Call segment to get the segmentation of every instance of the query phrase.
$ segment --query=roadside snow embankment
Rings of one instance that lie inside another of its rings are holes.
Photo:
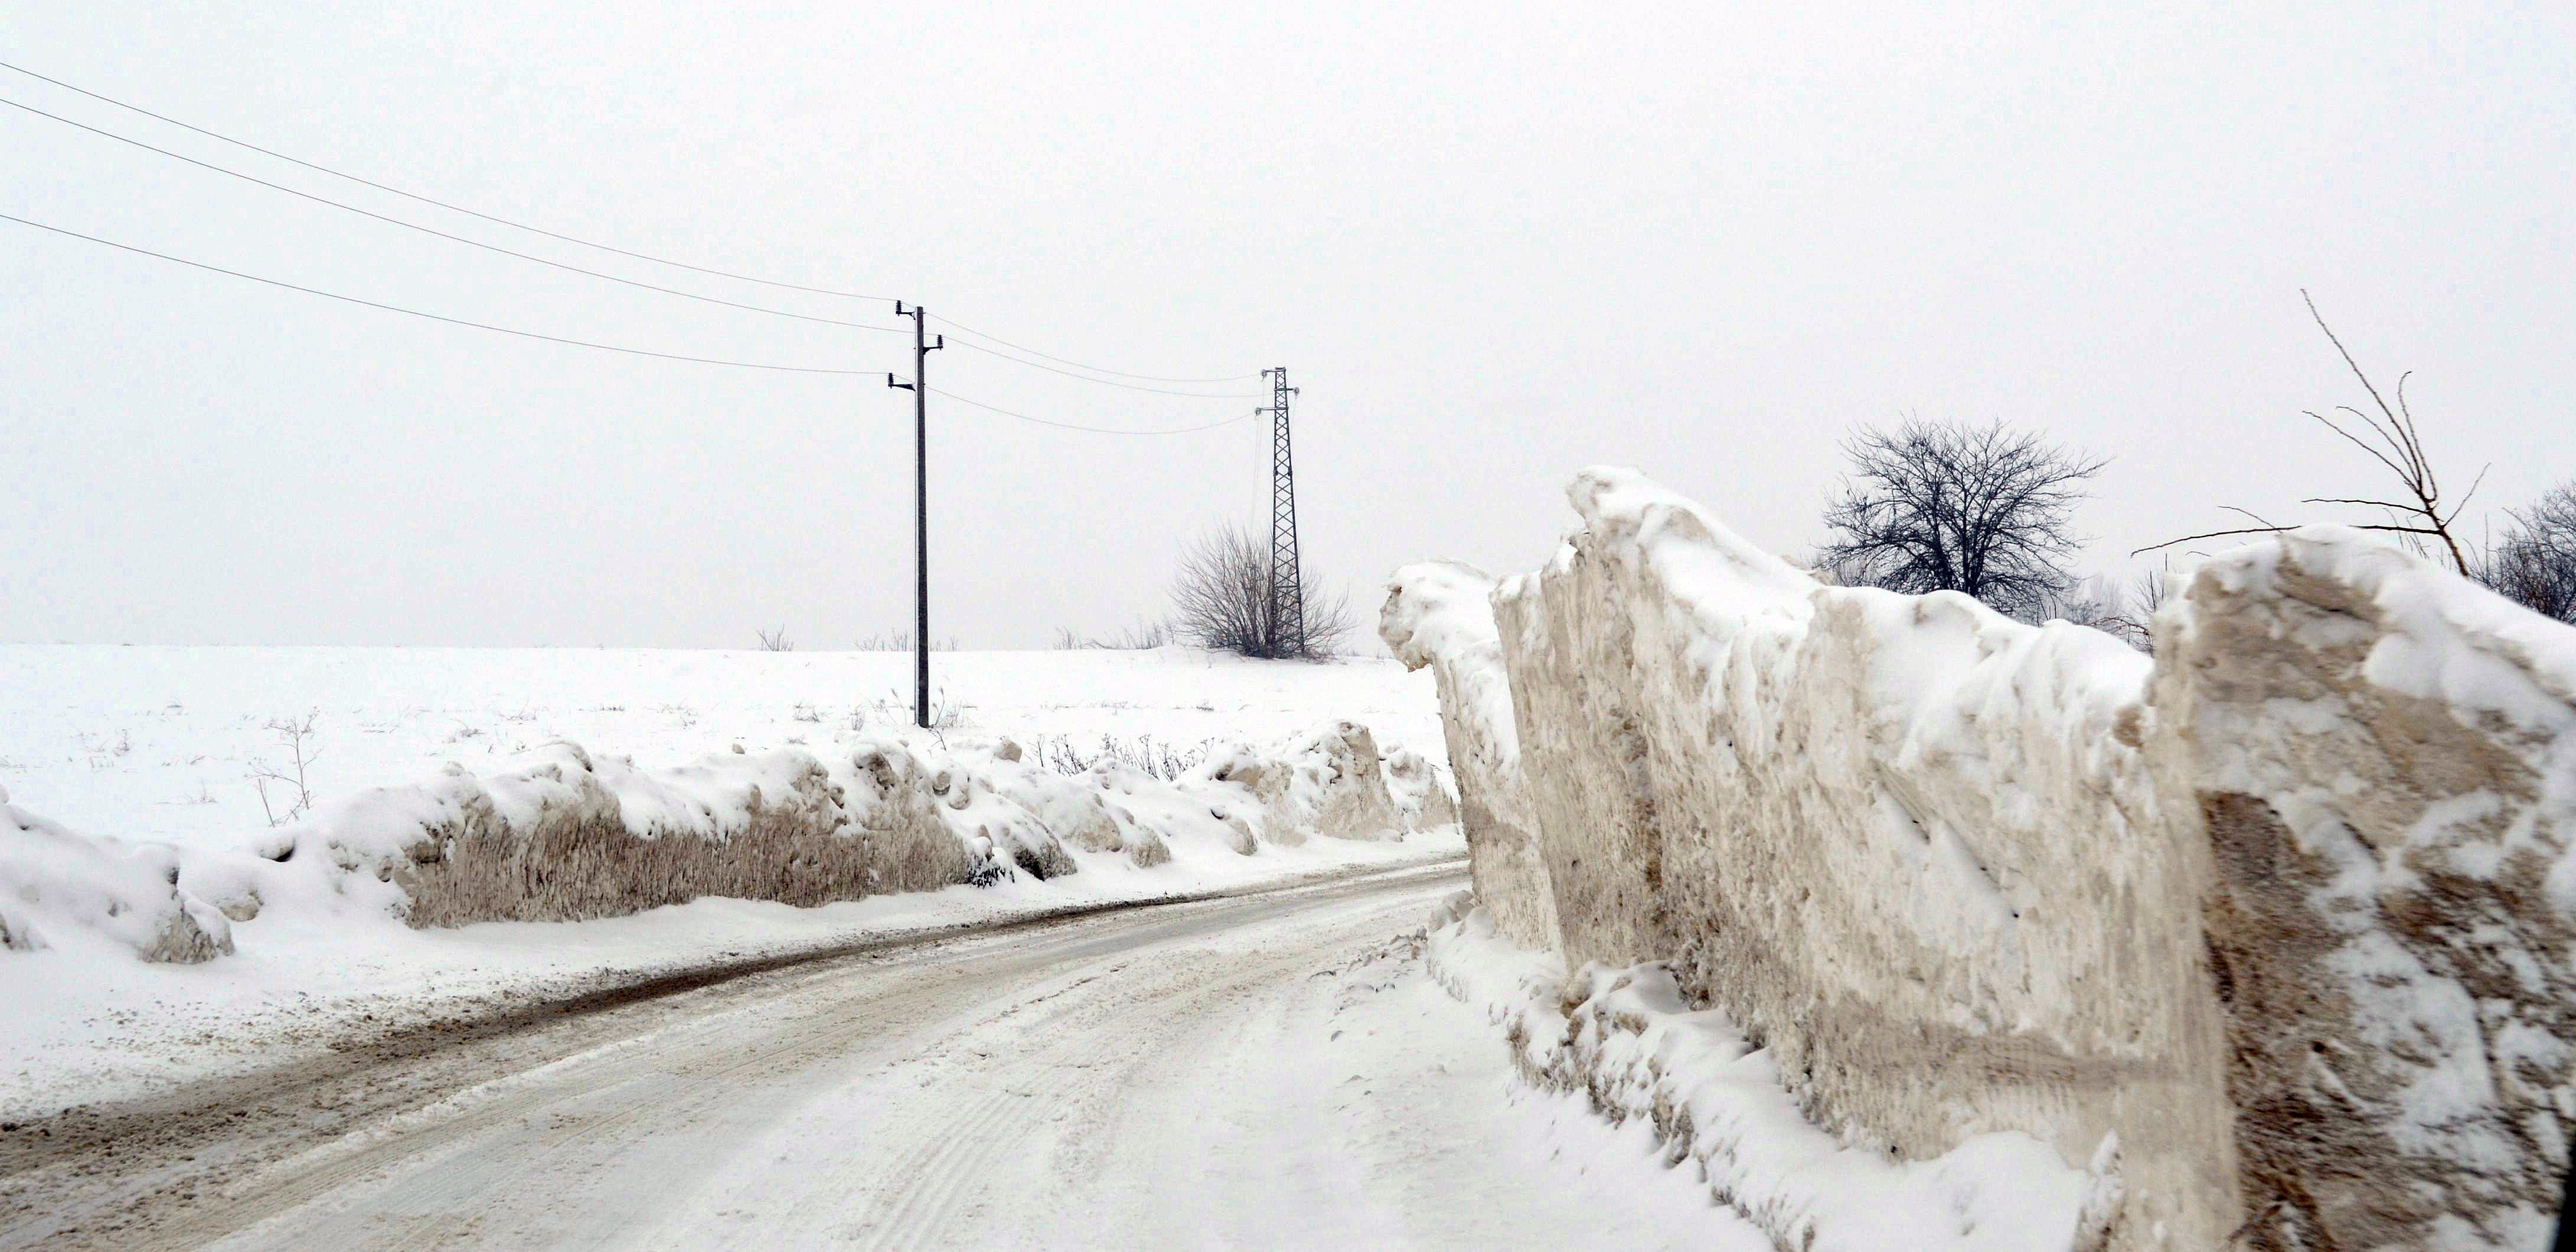
[[[230,931],[223,914],[179,889],[179,860],[173,850],[157,845],[132,846],[78,835],[9,803],[7,791],[0,789],[0,950],[28,952],[101,942],[153,962],[198,963],[233,951]]]
[[[870,735],[829,762],[801,750],[719,755],[691,765],[649,770],[560,741],[522,754],[501,770],[477,775],[456,764],[430,783],[366,790],[231,853],[86,839],[10,806],[0,866],[9,947],[39,947],[44,932],[72,923],[111,934],[152,960],[200,960],[232,950],[225,918],[251,924],[267,910],[403,920],[416,929],[491,921],[556,922],[619,916],[709,896],[808,905],[1026,876],[1042,880],[1078,872],[1078,852],[1116,855],[1139,869],[1172,861],[1174,844],[1228,848],[1243,855],[1316,837],[1386,841],[1454,819],[1454,807],[1427,764],[1408,753],[1385,762],[1367,728],[1341,721],[1266,748],[1239,745],[1169,779],[1110,757],[1072,776],[1031,760],[1009,739],[950,748],[894,735]]]
[[[1546,1022],[1522,1013],[1534,1077],[1590,1090],[1605,1109],[1643,1111],[1741,1201],[1752,1155],[1706,1154],[1693,1083],[1747,1063],[1682,1022],[1739,1034],[1803,1115],[1848,1150],[1937,1166],[2003,1133],[2096,1174],[2086,1221],[2067,1208],[2056,1238],[2113,1246],[2529,1246],[2546,1239],[2576,1102],[2576,861],[2576,635],[2354,532],[2312,529],[2211,561],[2158,623],[2155,661],[2083,627],[2016,624],[1955,593],[1919,597],[1821,585],[1630,471],[1590,470],[1569,491],[1584,526],[1544,569],[1492,585],[1459,566],[1414,566],[1397,575],[1381,629],[1401,660],[1435,668],[1482,901],[1503,935],[1584,969]],[[1776,1154],[1746,1212],[1791,1243],[1832,1158]],[[1477,796],[1512,798],[1500,820]]]

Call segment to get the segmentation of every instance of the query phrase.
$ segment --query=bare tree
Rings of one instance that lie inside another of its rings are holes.
[[[1172,591],[1175,608],[1172,630],[1202,646],[1259,658],[1328,657],[1354,628],[1346,596],[1308,596],[1304,605],[1302,636],[1291,639],[1272,595],[1271,556],[1267,542],[1236,526],[1223,526],[1209,532],[1184,554]]]
[[[2071,528],[2072,510],[2089,495],[2083,485],[2108,463],[2049,443],[2037,433],[2011,430],[1999,422],[1978,425],[1909,419],[1894,430],[1869,429],[1843,444],[1854,471],[1825,512],[1825,522],[1838,536],[1819,552],[1819,563],[1846,585],[1870,585],[1917,594],[1940,590],[1958,590],[2016,617],[2047,609],[2074,587],[2064,565],[2080,545]]]
[[[2529,510],[2508,510],[2511,524],[2504,538],[2477,561],[2472,575],[2492,589],[2541,614],[2576,625],[2576,481],[2553,487]]]
[[[2422,553],[2425,540],[2438,540],[2459,574],[2474,576],[2470,559],[2450,528],[2484,477],[2484,469],[2457,503],[2444,512],[2442,491],[2405,397],[2405,384],[2411,373],[2401,373],[2393,390],[2394,404],[2380,391],[2325,321],[2304,288],[2301,293],[2313,318],[2370,398],[2376,414],[2351,405],[2336,406],[2342,419],[2311,410],[2306,414],[2371,456],[2396,476],[2407,500],[2395,501],[2373,498],[2305,498],[2301,503],[2361,506],[2385,511],[2387,522],[2359,524],[2355,528],[2399,535],[2400,541]],[[2297,527],[2273,524],[2247,511],[2230,507],[2262,523],[2257,526],[2190,535],[2137,551],[2150,551],[2200,539],[2287,531]],[[2350,423],[2357,421],[2371,438],[2356,434]]]
[[[794,650],[794,644],[787,636],[784,625],[782,624],[774,629],[762,629],[758,631],[759,644],[760,650],[767,652],[790,652]]]

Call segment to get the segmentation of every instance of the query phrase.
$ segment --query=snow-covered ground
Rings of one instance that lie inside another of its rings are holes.
[[[292,753],[268,724],[315,714],[310,782],[319,799],[431,777],[451,760],[483,773],[517,752],[563,738],[649,765],[676,763],[739,743],[752,752],[797,745],[818,752],[862,729],[897,727],[911,722],[912,654],[579,649],[10,646],[0,646],[0,784],[17,804],[84,834],[195,845],[230,844],[268,825],[249,772],[260,762],[292,772]],[[1088,755],[1104,736],[1191,752],[1209,739],[1269,740],[1332,718],[1368,725],[1379,741],[1442,757],[1434,681],[1387,659],[1346,659],[1326,665],[1263,664],[1179,647],[1142,652],[1062,651],[933,654],[934,704],[957,713],[961,731],[1065,741]]]
[[[1720,1008],[1689,1008],[1664,962],[1617,969],[1590,963],[1570,977],[1562,954],[1522,948],[1497,933],[1491,914],[1482,909],[1431,930],[1425,941],[1428,974],[1461,1001],[1481,1009],[1497,1034],[1509,1039],[1514,1063],[1532,1093],[1579,1093],[1587,1106],[1648,1139],[1677,1170],[1695,1176],[1715,1199],[1768,1235],[1773,1246],[1841,1252],[1895,1248],[2057,1252],[2098,1233],[2120,1201],[2116,1180],[2104,1176],[2112,1144],[2089,1172],[2068,1167],[2045,1143],[2017,1131],[1978,1135],[1935,1160],[1899,1161],[1810,1123],[1783,1085],[1775,1053],[1754,1045]]]

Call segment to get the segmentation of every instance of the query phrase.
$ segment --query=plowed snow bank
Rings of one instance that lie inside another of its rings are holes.
[[[1400,659],[1435,669],[1480,889],[1504,932],[1613,969],[1663,961],[1683,1002],[1718,1009],[1767,1053],[1811,1121],[1904,1159],[1936,1160],[1998,1130],[2028,1133],[2068,1161],[2101,1162],[2126,1184],[2112,1247],[2531,1246],[2547,1238],[2576,1115],[2576,633],[2356,531],[2313,528],[2212,559],[2158,619],[2153,661],[2084,627],[2014,623],[1953,592],[1920,597],[1821,585],[1632,471],[1590,469],[1568,491],[1583,526],[1545,567],[1494,585],[1454,564],[1399,572],[1381,626]]]
[[[230,853],[148,846],[134,850],[72,834],[11,806],[0,852],[0,880],[11,892],[0,919],[10,948],[29,948],[67,920],[113,935],[153,960],[200,960],[232,949],[225,916],[247,923],[278,907],[357,919],[399,917],[414,927],[612,917],[709,896],[809,905],[1027,876],[1041,880],[1079,872],[1079,853],[1114,854],[1139,869],[1169,862],[1174,844],[1227,848],[1244,856],[1318,836],[1389,841],[1454,820],[1455,807],[1425,761],[1407,752],[1393,761],[1393,779],[1367,728],[1340,721],[1268,746],[1237,745],[1170,779],[1108,757],[1076,776],[1030,760],[1011,740],[951,746],[895,735],[872,735],[826,760],[800,750],[717,755],[689,765],[650,770],[567,743],[546,744],[480,776],[455,765],[430,783],[365,790]]]
[[[9,803],[6,790],[0,790],[0,951],[36,952],[69,943],[106,942],[151,962],[201,962],[233,951],[227,920],[217,910],[178,889],[180,873],[177,852],[159,844],[130,845],[78,835]]]

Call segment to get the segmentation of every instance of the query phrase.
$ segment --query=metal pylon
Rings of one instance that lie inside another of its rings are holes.
[[[1272,599],[1273,638],[1278,656],[1301,656],[1306,650],[1306,643],[1296,518],[1290,419],[1290,397],[1299,390],[1288,384],[1286,366],[1262,371],[1273,381],[1273,467],[1270,587]]]

